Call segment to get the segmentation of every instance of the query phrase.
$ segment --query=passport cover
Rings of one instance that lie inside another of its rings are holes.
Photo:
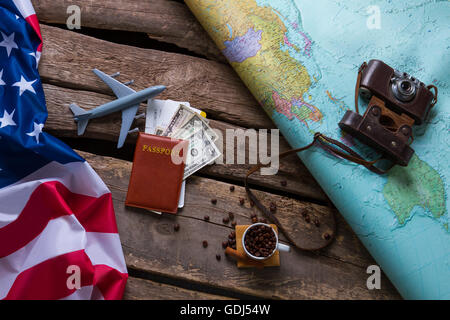
[[[189,142],[182,140],[142,133],[140,133],[137,141],[127,196],[125,204],[129,206],[170,213],[176,213],[178,208],[178,204],[185,166],[186,152]],[[180,149],[179,154],[183,159],[180,164],[175,164],[172,160],[171,152],[176,152]]]

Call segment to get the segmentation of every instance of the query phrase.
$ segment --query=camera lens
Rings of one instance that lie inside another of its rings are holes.
[[[407,81],[402,81],[400,85],[401,89],[406,92],[410,91],[411,87],[411,84]]]
[[[412,100],[415,96],[416,94],[416,88],[415,84],[411,80],[402,78],[404,79],[395,79],[392,84],[392,90],[394,94],[395,97],[399,100],[403,102],[408,102]]]

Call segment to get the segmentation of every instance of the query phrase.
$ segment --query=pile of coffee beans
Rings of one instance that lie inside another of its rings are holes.
[[[272,254],[275,249],[276,245],[276,238],[272,228],[262,225],[257,225],[250,228],[247,232],[245,238],[245,246],[248,252],[254,256],[259,257],[266,257]]]

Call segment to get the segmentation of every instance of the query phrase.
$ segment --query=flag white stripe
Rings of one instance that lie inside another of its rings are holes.
[[[104,300],[104,298],[100,290],[95,286],[85,286],[75,291],[75,292],[68,296],[61,299],[59,300]]]
[[[70,215],[51,220],[39,236],[25,246],[13,253],[0,259],[0,277],[1,281],[0,292],[0,299],[5,298],[17,277],[22,272],[47,260],[58,256],[64,254],[84,249],[91,261],[93,265],[104,264],[121,272],[127,273],[124,258],[120,258],[122,251],[118,234],[104,234],[94,233],[91,237],[90,232],[86,232],[74,215]],[[99,252],[100,248],[102,248],[114,256],[108,258],[106,252]],[[92,241],[101,242],[93,244]]]
[[[73,193],[97,198],[105,194],[110,192],[107,187],[87,162],[74,162],[66,164],[61,164],[57,162],[51,162],[28,176],[13,184],[0,189],[0,229],[17,219],[27,203],[31,195],[37,187],[43,183],[53,181],[57,181],[61,183]]]
[[[25,19],[31,15],[35,14],[35,11],[30,1],[31,0],[13,0],[13,2],[18,9],[21,14]]]
[[[86,236],[87,242],[85,250],[86,253],[90,258],[94,266],[95,265],[105,265],[110,266],[122,273],[127,273],[127,269],[122,250],[120,239],[118,234],[110,233],[86,232]]]

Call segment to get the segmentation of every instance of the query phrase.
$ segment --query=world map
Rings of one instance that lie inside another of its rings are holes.
[[[448,192],[450,131],[449,110],[450,102],[449,55],[450,7],[448,1],[415,0],[404,3],[388,1],[373,1],[369,4],[354,0],[340,1],[327,0],[315,1],[248,0],[244,1],[220,0],[186,0],[187,4],[243,81],[281,131],[292,147],[301,147],[310,142],[314,133],[319,131],[342,142],[369,157],[375,157],[376,153],[340,131],[337,124],[353,103],[354,87],[358,68],[363,61],[379,59],[400,70],[410,73],[426,83],[439,87],[439,102],[431,112],[425,124],[415,130],[413,147],[416,151],[408,167],[395,167],[385,176],[376,175],[361,167],[318,150],[298,154],[402,295],[406,298],[450,299],[450,245]]]

